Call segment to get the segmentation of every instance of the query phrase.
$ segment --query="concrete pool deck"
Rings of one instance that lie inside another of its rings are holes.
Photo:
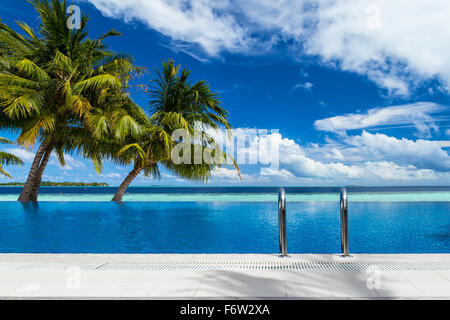
[[[287,258],[281,258],[276,255],[253,254],[219,255],[184,255],[164,254],[160,255],[110,254],[0,254],[0,299],[27,298],[100,298],[193,299],[312,299],[316,298],[329,299],[450,299],[450,254],[386,255],[359,254],[344,259],[338,255],[294,254]]]

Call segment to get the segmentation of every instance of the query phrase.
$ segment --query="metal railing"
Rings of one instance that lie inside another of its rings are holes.
[[[340,217],[341,239],[341,248],[343,257],[350,257],[349,250],[349,243],[348,220],[348,194],[346,188],[342,188],[340,192]],[[278,214],[279,236],[279,244],[281,257],[287,257],[287,244],[286,221],[286,193],[284,188],[281,188],[279,192],[278,203]]]
[[[281,188],[279,194],[278,204],[279,232],[279,241],[281,257],[287,257],[287,246],[286,225],[286,193],[284,188]]]
[[[349,244],[348,221],[348,196],[346,187],[341,189],[340,198],[340,211],[341,233],[341,245],[342,253],[343,257],[349,257]]]

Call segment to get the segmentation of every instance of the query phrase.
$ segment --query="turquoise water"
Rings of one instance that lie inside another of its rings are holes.
[[[244,193],[226,193],[222,194],[210,193],[176,194],[163,193],[147,194],[137,194],[128,194],[124,196],[123,201],[128,202],[229,202],[271,202],[276,201],[278,197],[277,193],[248,194]],[[356,202],[450,202],[450,192],[446,191],[434,191],[432,192],[393,192],[359,193],[349,193],[349,201]],[[96,202],[109,201],[113,198],[113,193],[89,193],[88,189],[85,193],[81,194],[77,193],[54,193],[50,194],[42,193],[39,196],[39,201],[50,202],[69,202],[73,201],[82,202]],[[323,193],[291,194],[287,193],[287,201],[294,202],[310,202],[314,201],[323,202],[334,202],[339,201],[339,193]],[[18,194],[0,194],[0,201],[14,201],[18,199]]]
[[[5,202],[1,204],[0,217],[0,252],[9,253],[278,253],[278,226],[277,201],[269,202],[132,202],[121,204],[106,202],[47,202],[31,204],[23,204],[16,202]],[[351,253],[450,253],[450,202],[350,202],[349,207],[349,237]],[[340,253],[340,241],[339,202],[291,202],[287,202],[287,240],[289,253]]]
[[[207,186],[199,187],[162,187],[155,186],[151,187],[129,187],[123,199],[126,202],[270,202],[277,201],[279,187],[211,187]],[[450,187],[348,187],[349,200],[354,202],[450,202]],[[118,187],[41,187],[38,200],[46,202],[97,202],[110,201]],[[287,200],[291,202],[334,202],[339,201],[340,188],[336,187],[286,187]],[[16,201],[22,187],[0,187],[0,201]]]
[[[115,191],[115,187],[50,187],[40,188],[39,203],[20,204],[16,201],[21,187],[7,187],[0,190],[0,252],[14,253],[278,253],[278,216],[277,211],[278,187],[130,187],[124,198],[124,203],[118,204],[110,201]],[[349,187],[349,217],[350,251],[354,253],[450,253],[450,187]],[[340,247],[339,188],[311,188],[291,187],[287,190],[287,213],[288,253],[339,253]]]

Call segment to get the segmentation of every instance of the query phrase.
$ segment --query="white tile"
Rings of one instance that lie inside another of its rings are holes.
[[[380,297],[407,297],[411,298],[416,297],[421,297],[426,296],[422,292],[415,287],[408,281],[401,281],[393,283],[387,283],[383,281],[381,285],[380,289],[375,289],[377,293]]]
[[[443,275],[433,270],[404,270],[406,271],[402,271],[402,275],[404,276],[413,283],[423,282],[430,283],[443,283],[448,282],[447,278]]]
[[[306,298],[328,298],[333,297],[332,292],[326,284],[320,285],[299,284],[291,283],[286,283],[286,289],[287,297]]]
[[[286,297],[286,290],[283,282],[275,287],[271,286],[266,286],[259,284],[251,283],[253,284],[242,284],[242,286],[228,285],[223,282],[214,282],[202,283],[202,284],[195,294],[195,297],[203,298],[208,297],[251,297],[255,298],[272,297]]]
[[[377,293],[381,297],[423,297],[424,295],[422,292],[412,285],[412,283],[408,280],[403,271],[384,271],[379,274],[379,280],[370,282],[370,285],[373,286]]]
[[[147,293],[146,297],[162,297],[160,298],[169,297],[193,297],[196,292],[200,286],[201,282],[199,281],[180,281],[176,282],[159,282]]]
[[[327,272],[317,271],[288,271],[285,277],[286,291],[288,297],[333,297],[332,293],[327,283]]]
[[[370,289],[364,284],[362,284],[359,282],[346,282],[344,283],[334,283],[332,284],[328,283],[330,289],[332,293],[333,297],[343,298],[352,297],[359,298],[369,298],[378,297],[376,290]]]
[[[277,272],[273,274],[269,271],[237,271],[233,272],[221,271],[211,272],[204,280],[195,295],[197,297],[209,297],[207,296],[219,297],[286,297],[286,292],[284,282],[282,279],[283,272]]]
[[[450,285],[447,281],[447,283],[423,282],[416,282],[412,285],[429,297],[450,297]]]
[[[450,270],[429,271],[381,271],[381,289],[372,290],[367,287],[368,273],[353,271],[285,271],[281,270],[193,271],[178,271],[162,270],[156,271],[134,270],[113,271],[101,270],[82,270],[80,274],[81,290],[68,290],[67,281],[72,275],[64,270],[56,270],[52,265],[93,264],[101,261],[124,264],[149,263],[156,261],[174,261],[178,263],[185,261],[225,261],[278,263],[280,258],[270,255],[4,255],[0,255],[3,268],[0,273],[0,297],[53,297],[163,297],[232,297],[325,297],[412,297],[450,297]],[[450,255],[355,255],[352,260],[365,259],[382,260],[388,263],[398,261],[413,263],[440,262],[450,261]],[[341,259],[334,255],[293,255],[290,261],[329,262]],[[32,268],[27,268],[32,263]]]
[[[450,281],[450,270],[437,270],[436,272],[443,276],[444,277],[449,281]]]
[[[450,282],[445,277],[445,276],[434,270],[404,270],[402,271],[383,272],[381,280],[382,289],[376,291],[383,296],[389,295],[396,297],[422,297],[426,296],[431,297],[437,297],[450,296]]]
[[[378,296],[375,290],[368,288],[367,281],[366,277],[357,271],[333,271],[329,272],[324,272],[324,279],[326,279],[328,287],[329,287],[334,297],[344,298],[347,297],[376,297]]]

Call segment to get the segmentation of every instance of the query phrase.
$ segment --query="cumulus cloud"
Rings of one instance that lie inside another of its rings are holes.
[[[299,89],[308,90],[306,91],[311,91],[314,85],[314,84],[310,82],[307,82],[303,83],[299,83],[295,85],[291,88],[289,92],[292,93],[297,90]]]
[[[36,154],[23,148],[17,147],[15,148],[10,148],[4,151],[11,153],[19,157],[25,162],[32,162]]]
[[[300,178],[312,178],[312,183],[370,183],[374,184],[402,181],[429,181],[434,183],[440,179],[448,182],[450,178],[449,170],[450,158],[446,152],[441,149],[437,143],[429,141],[421,141],[415,142],[404,139],[400,140],[392,137],[372,135],[374,137],[357,137],[353,140],[358,141],[358,138],[367,139],[380,139],[375,144],[373,141],[357,142],[366,146],[360,150],[349,144],[340,146],[342,152],[351,154],[349,158],[341,159],[338,155],[338,159],[320,160],[320,154],[329,152],[328,147],[316,147],[319,151],[313,152],[308,148],[302,147],[294,141],[286,138],[280,140],[280,153],[284,156],[280,158],[280,173],[274,172],[265,174],[266,178],[269,174],[275,179],[282,176],[285,182],[295,183]],[[384,141],[385,146],[379,146],[380,141]],[[390,151],[390,148],[400,148],[396,151]],[[418,149],[422,153],[415,154]],[[425,147],[425,151],[419,149]]]
[[[438,182],[449,181],[450,177],[449,170],[437,170],[429,168],[425,165],[428,161],[431,167],[435,167],[437,163],[425,156],[420,160],[415,160],[402,155],[398,157],[391,157],[390,160],[370,160],[362,155],[363,160],[358,162],[349,162],[335,161],[327,162],[313,159],[314,155],[285,154],[280,164],[280,168],[293,174],[295,177],[289,181],[295,181],[299,178],[313,178],[313,183],[352,183],[375,184],[394,183],[397,181],[408,181],[412,182],[429,181],[434,183]],[[407,163],[413,163],[416,162],[424,167],[421,168]],[[448,155],[446,160],[448,166]],[[438,165],[438,168],[443,166]]]
[[[378,133],[374,134],[364,131],[358,135],[349,135],[337,140],[329,140],[324,145],[316,144],[302,145],[295,140],[284,137],[279,133],[269,133],[265,136],[250,135],[248,143],[236,146],[236,154],[245,155],[244,159],[256,159],[259,166],[252,169],[245,165],[241,165],[243,180],[242,183],[235,169],[231,166],[218,169],[212,173],[212,182],[223,184],[245,184],[250,185],[265,184],[306,185],[367,184],[389,184],[408,183],[431,184],[444,184],[450,182],[450,156],[443,148],[442,141],[433,141],[421,139],[413,140],[393,137]],[[34,154],[21,148],[14,148],[7,150],[28,159],[28,164],[32,161]],[[81,161],[70,156],[65,156],[69,167],[73,169],[86,166]],[[163,181],[170,182],[182,183],[187,182],[163,171]],[[117,173],[111,173],[100,176],[119,183],[124,176]],[[46,176],[50,180],[59,181],[71,174],[67,169],[59,178],[50,170],[52,177]],[[248,134],[259,130],[237,129],[237,134]],[[135,183],[147,185],[149,180],[139,176]],[[277,144],[278,155],[274,154],[269,142]],[[275,169],[272,165],[274,161],[279,161],[279,167]],[[252,170],[261,166],[261,170]],[[215,132],[216,137],[221,133]],[[92,178],[99,177],[93,174]]]
[[[450,171],[450,157],[447,152],[443,150],[439,142],[420,139],[415,141],[410,140],[405,138],[399,139],[382,134],[371,134],[364,131],[361,135],[349,137],[346,141],[349,148],[354,148],[353,153],[357,152],[368,159],[381,160],[390,160],[402,165],[412,165],[418,168],[431,169],[438,171]]]
[[[450,176],[447,172],[439,174],[432,170],[428,169],[418,169],[413,166],[402,166],[392,162],[383,161],[379,162],[370,162],[370,161],[363,164],[359,169],[364,171],[364,173],[361,177],[366,181],[370,181],[373,183],[378,183],[381,181],[389,181],[393,182],[402,181],[415,181],[413,182],[422,181],[435,181],[441,178],[448,180]]]
[[[349,114],[318,120],[314,123],[316,130],[338,133],[345,133],[350,130],[354,130],[363,129],[386,126],[412,125],[416,128],[418,136],[425,137],[431,137],[431,133],[439,130],[436,124],[436,119],[430,115],[440,113],[448,110],[448,107],[428,102],[419,102],[419,103],[370,109],[362,114]]]
[[[189,50],[189,45],[200,47],[210,56],[218,56],[222,51],[235,52],[252,55],[274,48],[281,42],[288,44],[292,48],[288,52],[295,52],[295,58],[316,56],[323,64],[364,75],[394,95],[407,96],[412,89],[430,79],[439,79],[446,90],[450,91],[450,61],[448,57],[450,53],[450,28],[446,28],[450,11],[450,2],[439,0],[346,0],[342,1],[330,0],[282,0],[278,1],[262,0],[229,0],[219,1],[197,0],[127,0],[86,0],[96,6],[105,16],[127,20],[137,20],[169,37],[184,50]]]
[[[349,0],[343,1],[321,0],[317,13],[317,21],[314,34],[307,43],[310,53],[319,55],[323,61],[336,64],[340,69],[356,72],[367,76],[379,85],[388,89],[394,94],[407,95],[410,87],[414,87],[420,80],[436,77],[440,78],[447,89],[450,78],[450,63],[446,57],[450,51],[450,45],[445,39],[450,36],[450,29],[444,27],[450,13],[450,3],[438,0],[423,1],[419,0]]]
[[[216,168],[212,173],[212,179],[223,180],[233,181],[238,182],[240,181],[239,175],[235,169],[223,168]],[[250,175],[243,175],[243,179],[250,179]]]
[[[227,10],[231,8],[228,1],[190,0],[192,1],[178,0],[165,1],[161,0],[88,0],[106,16],[114,18],[122,18],[126,21],[137,20],[142,22],[151,28],[157,30],[173,39],[185,43],[194,43],[200,46],[211,56],[216,56],[222,50],[234,51],[243,50],[248,47],[251,41],[245,29],[237,23],[236,18]]]
[[[67,154],[64,155],[65,162],[65,166],[62,166],[59,161],[57,155],[54,153],[52,153],[49,163],[49,165],[52,165],[57,167],[62,170],[69,171],[76,169],[82,169],[86,168],[86,166],[83,161],[79,160],[72,156]]]
[[[107,173],[109,174],[104,174],[100,175],[100,177],[113,178],[117,178],[117,179],[122,177],[123,176],[117,173]]]
[[[259,176],[253,175],[245,175],[243,183],[267,182],[320,184],[339,183],[393,183],[397,181],[424,182],[435,183],[439,181],[450,181],[450,156],[442,147],[440,142],[421,139],[411,140],[404,138],[400,139],[382,134],[374,134],[364,131],[359,135],[346,136],[338,141],[330,140],[324,145],[314,144],[303,146],[294,140],[284,137],[278,133],[270,133],[265,136],[257,136],[258,130],[241,129],[235,130],[235,135],[248,134],[248,141],[245,145],[237,146],[236,154],[241,155],[240,159],[253,160],[253,164],[258,163],[262,168]],[[237,175],[233,169],[222,169],[213,175],[213,179],[226,180],[238,182]],[[268,141],[277,145],[278,155],[272,152]],[[271,167],[275,161],[279,161],[278,169]]]

